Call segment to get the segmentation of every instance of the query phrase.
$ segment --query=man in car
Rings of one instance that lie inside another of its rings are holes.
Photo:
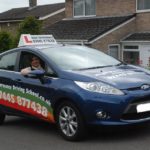
[[[36,56],[32,56],[30,62],[30,66],[21,70],[21,74],[24,75],[26,75],[30,73],[31,71],[36,70],[44,70],[41,65],[41,63],[40,59]]]

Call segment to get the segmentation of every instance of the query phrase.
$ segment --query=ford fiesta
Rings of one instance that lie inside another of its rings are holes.
[[[0,55],[0,123],[3,123],[6,115],[18,115],[18,116],[38,118],[49,122],[56,123],[61,134],[66,140],[78,140],[82,138],[86,131],[86,127],[90,125],[125,125],[134,124],[150,120],[150,71],[139,67],[125,64],[97,50],[82,46],[55,45],[45,48],[38,48],[30,46],[17,48],[6,52]],[[45,71],[35,70],[31,71],[28,75],[21,75],[20,70],[30,65],[28,58],[33,55],[39,58]]]

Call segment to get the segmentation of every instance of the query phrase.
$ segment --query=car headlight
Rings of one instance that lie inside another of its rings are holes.
[[[94,92],[105,94],[120,95],[124,95],[124,93],[120,90],[113,87],[109,85],[105,84],[101,82],[83,82],[75,81],[76,84],[80,87],[84,89],[89,91]]]

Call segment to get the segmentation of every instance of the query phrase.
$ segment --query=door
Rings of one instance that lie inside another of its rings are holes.
[[[27,61],[23,60],[27,58],[27,54],[32,54],[30,53],[21,53],[18,67],[16,69],[16,64],[17,56],[14,52],[14,54],[10,54],[2,57],[1,60],[0,64],[2,69],[0,71],[0,79],[1,77],[0,84],[0,103],[5,113],[13,114],[23,116],[34,117],[45,120],[50,122],[54,122],[53,111],[52,107],[51,106],[51,101],[53,98],[54,89],[53,88],[53,82],[57,79],[50,78],[52,77],[43,76],[42,81],[41,79],[36,77],[37,76],[25,76],[20,73],[20,67],[27,65]],[[41,60],[44,65],[44,69],[49,70],[44,61]]]
[[[140,48],[140,54],[141,66],[145,67],[150,69],[150,46],[146,45],[141,45]]]
[[[24,110],[24,112],[28,114],[36,117],[42,119],[52,122],[54,122],[53,110],[51,106],[51,102],[53,98],[53,93],[54,95],[55,91],[53,87],[53,82],[57,81],[56,80],[56,77],[55,79],[49,76],[46,76],[38,77],[34,75],[22,75],[20,72],[16,77],[16,79],[18,86],[16,89],[17,90],[20,97],[19,96],[19,100],[20,110]],[[30,63],[28,59],[29,57],[30,59],[31,55],[38,58],[42,67],[47,73],[48,75],[48,71],[52,71],[48,65],[39,57],[41,56],[28,52],[24,52],[26,51],[22,52],[20,56],[19,67],[19,73],[23,68],[21,67],[30,67],[26,65],[29,65]]]
[[[138,65],[140,64],[139,59],[140,58],[139,51],[124,51],[123,54],[123,61],[129,64]]]

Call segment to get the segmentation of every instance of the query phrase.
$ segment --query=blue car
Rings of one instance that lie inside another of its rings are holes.
[[[83,46],[61,45],[56,44],[46,47],[27,46],[16,48],[0,54],[0,124],[3,123],[6,115],[15,115],[24,117],[37,118],[56,124],[62,136],[66,139],[72,141],[81,139],[86,133],[87,126],[114,125],[126,125],[135,124],[148,121],[150,120],[150,71],[136,66],[126,64],[107,55],[95,49]],[[28,74],[24,75],[20,73],[23,68],[29,67],[30,64],[29,59],[31,55],[39,58],[44,70],[31,70]]]

